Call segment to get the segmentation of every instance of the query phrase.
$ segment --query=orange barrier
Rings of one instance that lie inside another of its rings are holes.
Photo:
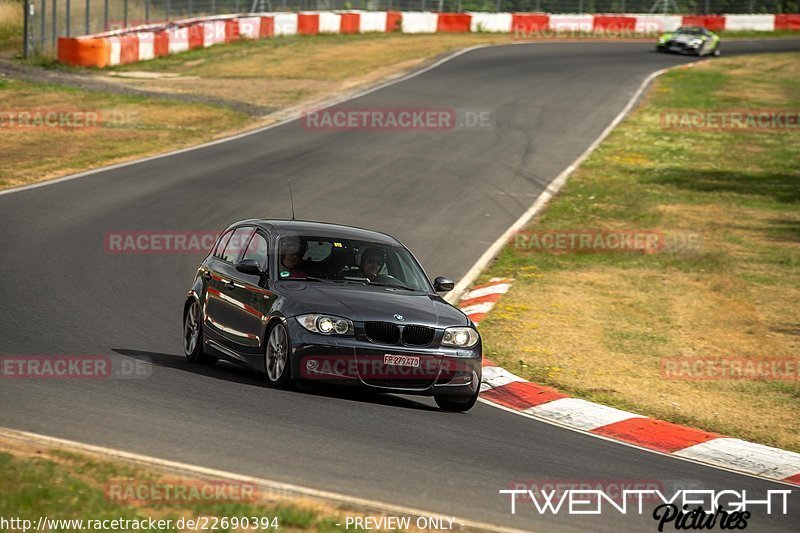
[[[800,14],[776,14],[775,17],[775,30],[785,30],[800,31]]]
[[[550,16],[543,14],[521,13],[512,13],[512,23],[511,31],[515,33],[522,33],[529,34],[534,32],[547,31],[549,27]]]
[[[359,33],[360,29],[360,13],[342,13],[340,21],[340,33],[345,34],[355,34]]]
[[[392,32],[401,31],[402,21],[402,16],[400,12],[388,11],[386,21],[386,32]]]
[[[260,25],[259,38],[269,38],[274,36],[274,18],[270,16],[268,17],[260,17]]]
[[[301,35],[315,35],[319,33],[319,14],[305,14],[301,13],[297,15],[297,33]]]
[[[123,34],[118,37],[120,44],[120,51],[119,64],[121,65],[138,62],[139,58],[139,38],[134,34]]]
[[[154,57],[159,57],[169,55],[169,33],[165,30],[156,30],[154,34],[153,51]]]
[[[595,15],[593,19],[593,30],[596,32],[608,32],[612,33],[617,32],[635,32],[636,26],[636,17],[619,16],[609,15]]]
[[[191,23],[187,26],[188,40],[188,45],[189,49],[202,48],[204,45],[204,27],[203,23]]]
[[[720,31],[725,29],[725,17],[721,15],[687,15],[682,17],[682,25],[691,25],[702,26],[712,31]]]
[[[71,65],[89,67],[105,67],[109,65],[110,59],[110,45],[106,39],[102,38],[82,38],[58,37],[57,58],[59,62]]]
[[[471,19],[471,15],[460,13],[439,13],[437,20],[437,32],[451,32],[455,33],[462,32],[470,32]]]
[[[240,40],[239,24],[238,19],[229,19],[225,21],[225,42],[228,43]]]

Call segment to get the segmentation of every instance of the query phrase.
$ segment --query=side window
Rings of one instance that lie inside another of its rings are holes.
[[[224,250],[233,233],[233,230],[229,230],[229,231],[222,235],[218,241],[214,249],[213,253],[214,257],[221,258]]]
[[[266,238],[260,232],[256,232],[253,236],[242,259],[252,259],[257,260],[262,270],[266,268],[267,264],[268,248],[268,244]]]
[[[254,232],[255,228],[251,226],[236,228],[225,247],[221,257],[222,260],[231,263],[235,263],[238,258],[242,253],[245,246],[252,233]]]

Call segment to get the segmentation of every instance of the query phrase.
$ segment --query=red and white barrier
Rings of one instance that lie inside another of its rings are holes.
[[[314,35],[322,33],[345,34],[401,31],[405,33],[510,32],[517,38],[570,34],[593,33],[611,36],[651,36],[656,33],[675,30],[679,25],[702,25],[713,31],[730,30],[776,31],[781,30],[800,31],[800,14],[762,15],[688,15],[610,14],[478,13],[393,12],[347,11],[340,12],[316,11],[296,13],[265,13],[221,16],[177,21],[166,24],[144,26],[80,37],[60,37],[58,44],[58,61],[71,65],[102,67],[120,65],[242,39],[261,39],[275,36]]]

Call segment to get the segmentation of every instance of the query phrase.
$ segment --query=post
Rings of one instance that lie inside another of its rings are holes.
[[[26,58],[28,57],[29,39],[29,12],[34,4],[29,4],[27,0],[26,1],[23,6],[24,12],[24,17],[23,25],[24,23],[23,33],[23,57]]]
[[[69,37],[71,36],[71,0],[66,0],[66,12],[65,16],[66,30],[66,36]]]
[[[127,29],[128,23],[128,0],[124,0],[123,5],[124,9],[123,18],[123,27]]]
[[[189,10],[189,18],[192,18],[193,14],[193,1],[191,0],[189,0],[188,4]]]
[[[104,0],[104,23],[103,27],[104,31],[108,31],[109,27],[109,0]]]
[[[40,46],[42,50],[45,46],[46,40],[46,0],[41,0],[40,11],[40,27],[40,42],[41,40]]]
[[[149,24],[150,20],[150,0],[145,0],[145,24]]]
[[[90,0],[86,0],[85,3],[85,29],[84,34],[87,35],[91,33],[90,28]]]
[[[165,7],[165,20],[168,21],[170,20],[171,10],[171,0],[166,0]]]
[[[57,22],[57,0],[53,0],[52,8],[51,35],[51,46],[54,47],[56,46]]]

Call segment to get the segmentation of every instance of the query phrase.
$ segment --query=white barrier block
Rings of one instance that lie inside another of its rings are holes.
[[[756,15],[750,14],[744,14],[740,15],[725,15],[725,29],[737,31],[747,30],[764,31],[775,31],[775,16],[771,14],[760,14]]]
[[[260,36],[260,31],[261,17],[243,17],[238,19],[240,39],[258,39]]]
[[[512,13],[496,13],[474,12],[468,12],[471,17],[471,21],[470,32],[477,32],[481,31],[488,32],[499,32],[508,33],[511,31],[512,17]]]
[[[296,35],[298,27],[297,14],[295,13],[276,13],[274,17],[274,36],[287,35]]]
[[[226,24],[225,20],[210,20],[203,22],[204,34],[204,47],[208,47],[217,44],[225,42],[226,28]]]
[[[649,34],[670,32],[675,30],[682,25],[682,16],[669,15],[631,14],[626,16],[636,17],[635,31],[638,33],[645,33]]]
[[[138,53],[139,61],[149,60],[154,58],[154,46],[155,32],[137,32],[136,35],[138,39],[139,45]]]
[[[188,26],[178,28],[178,27],[169,28],[168,33],[168,49],[170,54],[186,51],[189,49],[189,37],[188,39],[189,30]]]
[[[437,13],[423,12],[404,12],[401,14],[402,20],[402,33],[435,33],[437,29],[438,17]]]
[[[550,15],[549,22],[549,29],[551,30],[565,32],[591,32],[593,29],[593,15],[587,14],[583,15],[575,14],[573,15]]]
[[[359,29],[360,33],[375,32],[386,32],[387,16],[387,12],[360,12],[360,27]]]
[[[329,12],[319,12],[319,33],[339,33],[341,25],[341,18],[340,14]]]
[[[109,65],[112,66],[119,65],[121,61],[121,38],[117,36],[107,37],[107,39],[110,45],[110,54]]]

